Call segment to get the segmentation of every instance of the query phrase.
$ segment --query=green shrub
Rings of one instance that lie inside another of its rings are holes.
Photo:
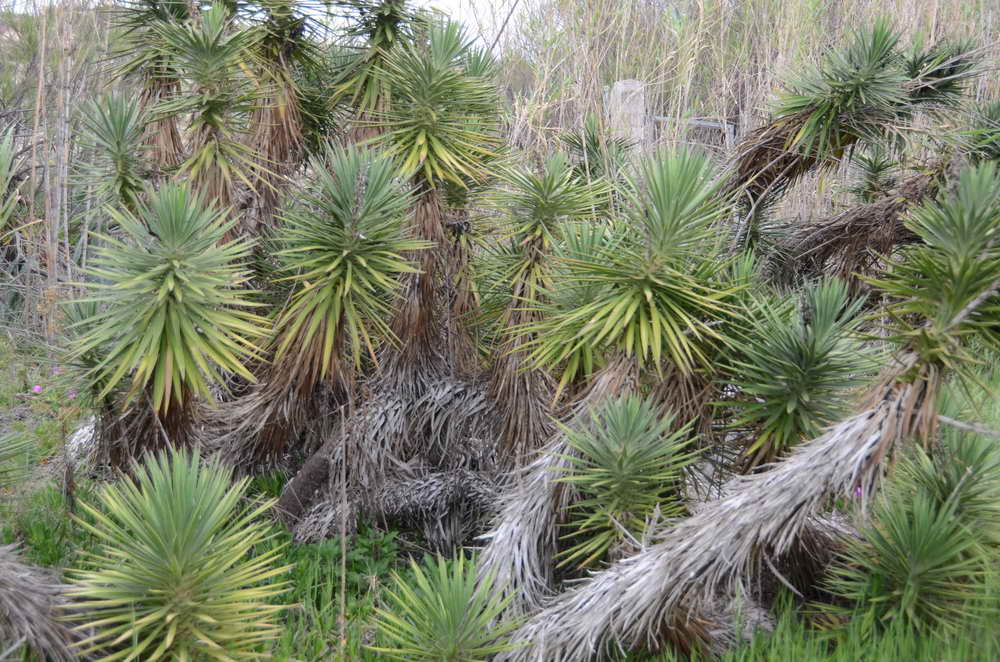
[[[934,629],[940,632],[954,633],[964,624],[996,611],[997,605],[991,582],[991,556],[981,543],[979,536],[958,516],[959,500],[955,495],[941,503],[932,495],[921,490],[908,499],[881,500],[874,508],[874,522],[862,534],[863,538],[849,542],[840,565],[834,568],[828,586],[831,592],[851,603],[852,607],[827,607],[831,611],[840,612],[854,620],[868,633],[876,633],[897,622],[916,631]]]
[[[405,579],[393,572],[394,586],[386,594],[390,609],[377,609],[380,630],[391,645],[371,648],[392,658],[409,662],[480,662],[492,655],[513,648],[504,639],[516,625],[515,621],[500,622],[500,617],[508,601],[494,599],[492,576],[477,581],[477,568],[460,554],[454,561],[449,562],[440,557],[427,559],[422,567],[411,560],[411,578]]]
[[[684,467],[694,461],[694,454],[687,451],[690,437],[688,427],[671,433],[672,417],[661,418],[650,403],[637,396],[628,396],[608,402],[593,412],[591,423],[578,429],[562,427],[567,443],[574,452],[566,457],[569,465],[557,480],[572,484],[584,497],[569,507],[567,527],[574,544],[562,552],[562,564],[577,563],[582,567],[604,558],[616,547],[641,537],[651,518],[677,516],[683,512],[683,506],[677,499]]]
[[[251,558],[251,550],[268,540],[269,525],[257,518],[274,503],[269,501],[247,509],[239,505],[247,489],[247,479],[231,484],[231,472],[216,463],[202,465],[197,455],[175,451],[148,458],[146,464],[135,468],[136,476],[105,487],[98,495],[99,506],[81,504],[94,523],[79,520],[101,543],[98,553],[90,554],[87,566],[72,573],[70,594],[78,600],[76,606],[87,611],[81,629],[95,632],[79,644],[86,653],[100,652],[101,660],[228,660],[255,659],[260,644],[280,634],[275,617],[282,607],[270,603],[286,590],[284,583],[265,583],[270,578],[287,572],[288,567],[273,567],[280,550],[274,549]]]

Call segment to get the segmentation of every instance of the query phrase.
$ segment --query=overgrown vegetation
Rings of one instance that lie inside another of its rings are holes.
[[[421,660],[447,662],[739,660],[964,660],[1000,657],[1000,407],[1000,166],[999,17],[990,3],[870,3],[509,0],[454,19],[403,0],[117,1],[97,7],[69,1],[0,11],[0,230],[0,660]]]

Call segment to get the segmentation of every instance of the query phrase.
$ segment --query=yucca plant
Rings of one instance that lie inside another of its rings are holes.
[[[523,345],[530,366],[562,372],[557,392],[574,386],[574,402],[567,425],[587,423],[590,411],[614,395],[636,392],[643,377],[660,382],[655,391],[656,403],[678,413],[677,427],[706,414],[710,383],[703,377],[711,368],[710,354],[728,342],[717,322],[731,320],[736,313],[731,301],[743,285],[725,282],[727,259],[720,252],[715,224],[725,212],[725,199],[706,157],[682,151],[662,154],[643,165],[644,179],[634,185],[630,213],[609,228],[589,224],[562,232],[566,246],[553,280],[551,300],[539,303],[539,316],[517,330],[530,338]],[[572,486],[557,481],[558,471],[574,453],[563,434],[557,434],[505,495],[482,559],[486,571],[496,572],[502,586],[516,596],[511,608],[525,612],[541,605],[552,584],[557,530],[563,507],[574,499]],[[698,638],[693,625],[678,627]]]
[[[938,421],[937,394],[948,371],[970,386],[976,383],[974,370],[985,350],[994,351],[997,291],[1000,285],[996,238],[1000,215],[1000,180],[989,163],[962,172],[954,189],[911,214],[908,224],[924,243],[904,252],[879,285],[898,299],[889,307],[889,338],[900,346],[877,381],[860,400],[858,412],[829,427],[820,437],[803,443],[767,471],[740,477],[730,485],[729,493],[675,524],[643,551],[602,571],[545,605],[512,635],[515,641],[529,642],[528,646],[502,658],[506,662],[525,662],[530,659],[569,660],[600,650],[637,650],[663,637],[665,621],[687,617],[700,606],[710,607],[721,591],[744,591],[768,559],[790,554],[817,534],[809,525],[834,497],[849,497],[860,490],[862,506],[871,500],[893,454],[907,443],[933,440]],[[964,590],[984,576],[981,567],[959,555],[983,547],[978,541],[959,543],[963,531],[951,511],[923,503],[910,516],[903,513],[900,530],[915,530],[906,520],[921,522],[921,531],[941,549],[935,550],[909,533],[897,537],[894,564],[907,562],[908,547],[927,551],[935,565],[916,566],[947,599],[964,600],[979,589]],[[511,497],[490,546],[482,553],[494,560],[487,568],[499,568],[525,591],[546,581],[523,546],[497,544],[500,535],[512,535],[541,512],[531,501],[519,500],[524,516],[513,517],[516,502]],[[939,587],[940,569],[961,571],[967,584]],[[829,548],[830,540],[813,545],[815,550]],[[917,608],[910,592],[904,605]],[[514,563],[498,561],[505,555],[516,558]],[[927,614],[934,618],[941,613],[933,606]]]
[[[774,119],[745,138],[739,149],[732,185],[744,194],[743,203],[747,213],[741,239],[753,242],[759,229],[755,213],[770,204],[792,183],[811,170],[836,163],[847,150],[864,141],[899,141],[899,126],[910,120],[917,108],[932,111],[955,106],[959,102],[964,84],[975,72],[975,60],[967,46],[940,44],[924,51],[917,47],[905,56],[899,46],[899,32],[880,19],[871,28],[856,32],[847,44],[831,52],[821,65],[789,80],[774,104]]]
[[[396,363],[408,376],[400,381],[416,385],[432,365],[470,363],[472,347],[460,319],[474,312],[468,273],[468,245],[460,223],[448,228],[443,207],[442,188],[447,181],[460,188],[488,176],[487,164],[500,145],[496,115],[498,97],[494,82],[469,73],[466,66],[473,45],[459,24],[450,21],[429,25],[426,38],[393,50],[385,66],[394,94],[390,111],[379,113],[375,124],[385,129],[376,143],[400,161],[400,175],[413,179],[417,195],[411,231],[415,237],[434,243],[434,247],[420,255],[421,276],[407,278],[403,305],[398,308],[392,327],[403,344]],[[445,326],[452,345],[446,349],[441,345]],[[435,301],[440,286],[448,288],[444,296]]]
[[[561,475],[555,480],[573,485],[581,498],[568,507],[565,538],[573,544],[562,551],[560,565],[572,564],[581,569],[601,560],[621,558],[636,550],[652,528],[685,512],[682,496],[683,470],[696,459],[697,453],[689,450],[692,444],[689,424],[672,431],[673,416],[662,416],[649,401],[633,395],[608,401],[592,412],[590,421],[577,427],[560,426],[569,448],[574,452],[566,457],[566,465],[558,468]]]
[[[855,152],[852,156],[852,161],[858,171],[858,182],[847,190],[864,203],[871,203],[886,194],[895,186],[897,179],[894,173],[899,166],[898,162],[883,145],[875,143],[869,149],[861,152]]]
[[[394,340],[388,325],[401,274],[417,273],[417,268],[406,256],[428,248],[427,242],[405,236],[405,224],[413,195],[398,178],[398,162],[375,151],[327,146],[324,154],[311,159],[312,180],[306,191],[280,214],[281,223],[276,234],[276,257],[283,263],[283,278],[293,284],[290,301],[274,320],[273,361],[258,401],[254,400],[241,422],[263,425],[258,452],[272,457],[282,452],[310,410],[313,391],[323,381],[343,403],[365,356],[375,360],[378,346]]]
[[[459,553],[453,561],[447,561],[442,557],[427,557],[422,565],[410,560],[409,578],[393,572],[393,586],[385,592],[389,609],[378,609],[379,628],[386,641],[385,647],[371,647],[389,658],[411,662],[484,662],[493,655],[513,647],[504,640],[516,623],[501,620],[505,603],[492,597],[493,580],[487,577],[478,580],[476,564]]]
[[[589,182],[602,179],[619,184],[625,184],[629,153],[635,147],[629,139],[605,135],[596,115],[590,113],[585,119],[580,131],[567,131],[559,136],[560,141],[569,151],[573,159],[573,167],[578,177]]]
[[[278,255],[284,262],[290,280],[299,285],[288,308],[278,318],[275,326],[280,338],[276,352],[276,363],[294,363],[300,380],[308,386],[321,379],[344,379],[347,375],[332,375],[339,368],[333,363],[341,342],[356,369],[365,353],[374,358],[375,343],[391,335],[386,322],[400,274],[417,272],[415,267],[401,256],[428,248],[427,242],[404,237],[404,226],[413,195],[398,178],[398,163],[383,154],[353,148],[328,147],[324,157],[312,160],[313,188],[284,214]]]
[[[258,355],[254,340],[264,332],[265,321],[251,311],[250,292],[239,287],[249,278],[241,261],[247,258],[251,246],[246,240],[226,241],[222,239],[234,223],[183,185],[167,185],[139,204],[135,214],[127,210],[109,210],[111,217],[125,237],[99,236],[102,241],[90,269],[90,296],[84,299],[100,305],[94,315],[81,323],[88,328],[72,345],[71,361],[101,351],[100,361],[87,374],[92,385],[99,388],[97,398],[104,398],[126,380],[128,385],[124,404],[136,402],[141,409],[153,409],[160,424],[151,423],[143,441],[133,440],[141,452],[145,443],[186,443],[191,438],[191,412],[195,398],[213,399],[212,387],[223,386],[228,372],[253,381],[242,361]]]
[[[147,114],[136,101],[119,94],[103,96],[84,104],[81,114],[84,127],[95,151],[95,159],[85,167],[84,174],[90,183],[96,183],[94,197],[106,204],[119,205],[134,212],[138,201],[144,191],[145,181],[150,174],[142,159],[146,149],[143,140],[148,122]]]
[[[180,91],[181,75],[171,57],[164,49],[159,31],[160,26],[187,22],[192,4],[184,0],[126,0],[110,8],[111,26],[118,33],[113,53],[120,60],[115,72],[118,77],[139,79],[141,91],[138,101],[140,109],[147,112],[160,103],[168,101]],[[146,128],[145,142],[155,163],[161,167],[171,167],[179,163],[185,147],[174,115],[152,117]]]
[[[7,226],[13,218],[19,199],[15,180],[17,166],[16,153],[13,141],[13,129],[5,132],[0,139],[0,232],[4,232]]]
[[[977,50],[971,41],[944,40],[933,44],[925,49],[918,41],[903,57],[902,67],[909,82],[907,88],[909,101],[913,104],[922,106],[953,107],[960,102],[966,91],[965,86],[969,79],[978,74],[977,69],[977,58],[972,54]]]
[[[407,0],[342,0],[338,4],[350,9],[353,23],[344,35],[349,42],[358,41],[358,45],[349,45],[351,52],[343,58],[334,84],[332,102],[347,102],[354,110],[357,122],[351,133],[355,140],[364,140],[378,135],[380,128],[370,125],[373,114],[390,111],[392,103],[393,89],[388,74],[388,59],[393,52],[412,42],[422,22],[421,16],[410,7]]]
[[[33,447],[31,440],[11,433],[0,435],[0,491],[6,491],[16,488],[21,480],[26,476],[28,464],[26,460],[27,453],[31,451]]]
[[[973,128],[968,132],[970,145],[969,152],[973,159],[977,161],[1000,161],[1000,101],[994,101],[977,109]]]
[[[987,436],[949,425],[941,427],[939,443],[930,452],[917,448],[902,461],[895,474],[893,498],[905,500],[914,492],[922,492],[943,505],[950,500],[954,502],[954,514],[984,546],[992,548],[994,554],[1000,553],[1000,452],[994,439]],[[943,390],[940,407],[941,415],[946,420],[985,420],[989,426],[996,425],[998,410],[993,395],[997,384],[997,376],[986,371],[981,380],[989,388],[979,397],[970,397],[966,388],[959,383],[951,384]]]
[[[464,177],[476,181],[486,175],[486,162],[497,156],[495,150],[500,144],[496,121],[497,92],[491,80],[469,72],[466,59],[476,49],[458,22],[446,21],[432,24],[427,30],[426,40],[409,43],[393,52],[387,63],[388,78],[394,89],[393,108],[381,116],[388,131],[380,140],[387,150],[400,158],[402,173],[417,176],[429,185],[449,181],[465,187]]]
[[[414,189],[413,209],[406,230],[410,237],[430,244],[424,251],[407,251],[406,259],[414,261],[417,272],[404,274],[389,327],[399,344],[388,344],[377,354],[379,371],[369,390],[370,397],[348,422],[350,443],[325,447],[308,467],[331,467],[330,490],[339,490],[341,470],[347,479],[351,513],[368,512],[381,517],[397,506],[392,492],[412,494],[415,483],[429,486],[416,492],[425,502],[407,510],[411,521],[434,535],[433,545],[444,550],[464,543],[463,532],[467,530],[462,500],[439,498],[441,486],[469,485],[468,472],[477,472],[471,484],[489,484],[495,463],[496,413],[481,384],[466,377],[479,371],[478,354],[466,326],[475,316],[477,303],[471,280],[469,226],[460,210],[445,212],[445,182],[459,189],[490,174],[483,160],[499,142],[496,123],[497,92],[492,82],[470,73],[468,67],[473,45],[456,23],[431,24],[419,40],[393,48],[386,65],[393,92],[391,110],[372,115],[372,125],[386,130],[370,142],[398,162],[397,174]],[[304,479],[306,498],[312,498],[314,482]]]
[[[847,550],[828,582],[828,590],[853,604],[853,608],[839,610],[855,621],[861,621],[869,633],[878,632],[894,621],[901,620],[909,630],[957,632],[963,624],[986,616],[997,608],[991,580],[991,564],[996,561],[983,547],[977,534],[957,513],[957,494],[943,501],[921,490],[904,499],[885,500],[875,506],[872,525],[863,532],[863,539],[849,541]]]
[[[895,260],[884,278],[870,280],[894,299],[886,311],[892,320],[891,337],[897,343],[911,347],[924,364],[932,364],[971,376],[969,369],[979,363],[973,340],[992,351],[1000,350],[1000,337],[995,326],[987,322],[1000,312],[1000,299],[996,296],[1000,285],[1000,244],[996,237],[1000,219],[1000,180],[995,163],[986,163],[960,172],[954,192],[947,192],[913,210],[905,226],[921,238],[922,244],[911,247]]]
[[[215,4],[192,21],[184,23],[169,22],[152,25],[157,38],[152,44],[164,59],[168,59],[190,86],[159,104],[151,111],[155,117],[190,117],[187,157],[178,166],[178,175],[189,181],[208,200],[222,208],[229,207],[235,188],[239,183],[251,189],[261,181],[253,175],[261,168],[253,151],[240,137],[245,128],[244,119],[251,110],[257,92],[242,70],[252,61],[255,45],[262,35],[251,27],[239,25],[225,4]]]
[[[526,323],[539,320],[539,304],[548,299],[553,283],[557,246],[563,239],[563,230],[566,225],[596,216],[597,210],[604,207],[611,188],[602,182],[588,183],[579,178],[563,155],[555,155],[548,160],[543,171],[537,174],[526,168],[510,168],[501,176],[504,188],[495,196],[494,203],[503,215],[504,226],[499,246],[492,256],[490,277],[495,284],[494,289],[508,301],[498,320],[503,345],[492,375],[490,393],[504,411],[503,440],[509,459],[514,460],[537,448],[544,440],[549,430],[547,405],[551,395],[551,383],[544,371],[524,369],[520,346],[530,338],[517,330]]]
[[[809,170],[837,159],[844,150],[863,138],[879,136],[895,116],[896,111],[907,102],[906,77],[899,67],[898,33],[884,21],[879,21],[869,29],[855,33],[849,43],[834,50],[818,68],[812,69],[788,81],[786,90],[776,100],[773,121],[746,137],[741,147],[735,169],[735,182],[747,191],[749,206],[753,207],[771,196],[780,194],[782,189]]]
[[[630,216],[631,229],[606,246],[595,246],[595,254],[572,256],[565,260],[565,270],[553,287],[560,289],[592,284],[600,286],[589,302],[570,310],[545,310],[543,318],[525,325],[522,330],[535,336],[525,346],[534,365],[563,366],[560,388],[564,388],[584,367],[576,357],[581,349],[621,352],[635,360],[638,366],[659,369],[669,362],[684,374],[709,365],[708,348],[721,339],[710,321],[731,312],[724,299],[732,292],[711,286],[713,276],[725,261],[717,251],[718,241],[714,225],[725,212],[724,198],[706,157],[684,151],[664,154],[645,164],[643,181],[635,187],[641,191]]]
[[[76,599],[75,607],[86,610],[86,620],[75,627],[78,632],[94,632],[78,643],[79,651],[102,660],[253,660],[261,657],[263,644],[281,634],[276,615],[284,608],[273,603],[284,591],[284,584],[272,580],[290,569],[276,564],[281,551],[278,545],[256,556],[254,550],[274,536],[263,515],[274,502],[243,505],[248,479],[232,483],[231,471],[214,462],[203,464],[197,454],[177,450],[147,456],[144,464],[135,466],[134,476],[103,487],[95,504],[80,504],[88,517],[77,522],[100,542],[99,551],[87,555],[85,565],[71,572],[70,595]]]
[[[731,425],[736,428],[750,427],[745,469],[774,461],[797,443],[818,436],[822,428],[838,419],[844,412],[853,388],[859,386],[866,367],[866,357],[859,338],[851,336],[858,326],[862,299],[851,299],[846,284],[840,280],[830,279],[804,289],[800,309],[792,299],[755,301],[748,316],[751,322],[734,341],[734,354],[725,371],[732,377],[723,379],[738,389],[740,398],[728,404],[736,411]]]

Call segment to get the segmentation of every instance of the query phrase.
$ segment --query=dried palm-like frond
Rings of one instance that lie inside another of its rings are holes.
[[[946,163],[937,163],[918,174],[904,180],[885,195],[874,201],[850,208],[831,217],[794,227],[772,229],[776,232],[787,235],[777,246],[769,265],[774,279],[787,283],[810,279],[825,274],[833,274],[845,279],[856,289],[861,286],[856,274],[872,274],[881,268],[896,247],[916,241],[918,237],[906,228],[903,221],[908,210],[933,197],[938,191]]]
[[[55,662],[71,662],[79,659],[71,647],[80,637],[61,621],[61,610],[67,601],[62,587],[43,571],[23,563],[19,557],[17,545],[0,546],[0,643],[0,649],[14,644],[15,651],[21,645],[43,658]]]
[[[444,378],[426,388],[422,396],[407,400],[387,388],[376,385],[376,396],[358,408],[320,452],[328,459],[311,458],[306,464],[312,476],[297,476],[289,486],[289,517],[311,508],[294,528],[301,539],[313,539],[336,533],[337,517],[330,510],[341,511],[341,494],[346,490],[351,517],[382,515],[401,518],[400,523],[428,532],[434,531],[441,549],[450,549],[467,541],[469,532],[488,513],[480,485],[497,480],[497,414],[481,383]],[[454,489],[441,491],[421,508],[401,505],[399,512],[391,510],[392,497],[385,497],[386,490],[403,489],[425,480],[439,487],[450,485]],[[455,477],[477,476],[477,480],[439,480],[444,475]],[[317,492],[312,486],[325,477],[327,483]]]
[[[387,483],[375,497],[368,515],[371,519],[421,531],[423,538],[433,549],[442,553],[453,552],[456,543],[468,541],[479,529],[484,516],[493,512],[499,490],[496,473],[453,469],[448,471],[434,471],[422,472],[411,478],[402,477]]]

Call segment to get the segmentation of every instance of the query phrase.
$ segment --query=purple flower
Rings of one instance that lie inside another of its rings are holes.
[[[41,394],[43,389],[41,385],[36,385],[32,387],[32,392],[36,394]]]
[[[854,494],[856,498],[861,498],[863,495],[863,491],[861,487],[860,486],[855,488]]]
[[[77,394],[75,391],[71,391],[68,395],[68,399],[73,399],[75,398]]]

